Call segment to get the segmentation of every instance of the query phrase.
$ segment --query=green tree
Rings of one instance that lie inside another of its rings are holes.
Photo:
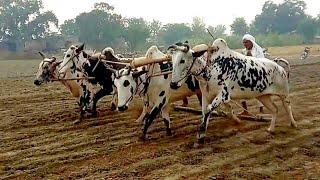
[[[304,20],[300,21],[297,28],[297,32],[303,36],[307,42],[312,42],[313,39],[317,32],[319,25],[318,27],[317,21],[316,19],[309,16],[307,16]]]
[[[26,40],[33,39],[43,38],[46,33],[50,32],[49,25],[58,26],[58,21],[55,15],[51,12],[43,12],[42,7],[43,8],[41,0],[10,0],[6,1],[2,0],[0,2],[0,40],[9,44],[11,50],[20,50]]]
[[[169,45],[180,41],[184,41],[188,39],[192,33],[191,28],[187,25],[183,23],[174,23],[172,24],[167,24],[163,26],[161,30],[159,35],[160,37],[166,45]]]
[[[77,36],[79,33],[79,26],[76,24],[75,19],[72,19],[64,21],[64,23],[60,25],[60,30],[63,35],[70,36]]]
[[[302,0],[286,0],[281,4],[277,5],[270,1],[266,1],[262,9],[262,13],[256,16],[253,25],[255,30],[259,33],[265,34],[274,32],[281,33],[288,33],[296,30],[297,26],[301,20],[302,20],[307,16],[305,15],[306,3]]]
[[[95,8],[91,11],[87,13],[82,13],[75,18],[75,27],[73,24],[72,20],[63,26],[65,33],[69,33],[78,32],[78,36],[80,41],[85,42],[91,45],[101,47],[99,46],[111,45],[116,42],[118,38],[121,38],[124,32],[124,24],[123,20],[121,16],[113,12],[113,7],[106,3],[95,3]]]
[[[247,33],[248,33],[249,29],[249,28],[244,18],[242,17],[238,18],[236,18],[231,25],[231,30],[232,34],[241,36]]]
[[[265,34],[270,33],[274,30],[275,24],[276,14],[278,7],[279,6],[275,4],[271,1],[266,1],[263,6],[262,11],[262,13],[258,15],[256,15],[255,19],[250,28],[251,33],[252,32],[255,32],[259,34]]]
[[[131,19],[127,19],[127,26],[124,35],[124,37],[129,44],[129,46],[131,50],[135,50],[140,49],[146,46],[146,41],[147,39],[150,35],[150,29],[149,29],[146,21],[145,21],[141,18],[129,18]]]
[[[218,26],[213,27],[215,26],[209,26],[208,28],[209,30],[215,38],[222,37],[226,36],[225,32],[226,30],[226,26],[224,25],[216,25]]]
[[[150,33],[149,42],[152,44],[158,44],[160,40],[159,38],[159,34],[162,27],[162,23],[160,21],[154,20],[150,23],[149,22],[148,28],[149,26]]]

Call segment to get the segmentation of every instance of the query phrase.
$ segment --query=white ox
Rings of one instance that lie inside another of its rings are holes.
[[[289,84],[287,74],[285,70],[275,62],[264,58],[260,58],[248,57],[229,49],[225,40],[219,38],[213,42],[212,46],[201,51],[197,52],[192,51],[187,44],[181,44],[170,46],[168,50],[172,53],[173,67],[173,76],[171,84],[171,88],[175,89],[179,88],[187,75],[191,74],[195,75],[200,82],[200,87],[202,94],[202,110],[203,116],[200,127],[198,137],[198,142],[203,144],[209,120],[210,112],[217,108],[220,104],[224,103],[231,113],[230,117],[234,119],[238,120],[236,116],[232,112],[230,103],[231,99],[250,99],[255,98],[262,102],[264,106],[270,110],[272,114],[272,118],[270,126],[267,131],[274,132],[276,117],[279,110],[271,98],[271,96],[279,96],[286,110],[291,121],[291,125],[295,127],[297,126],[292,114],[289,98]]]
[[[170,89],[171,75],[166,74],[158,76],[150,77],[152,74],[166,71],[171,70],[172,67],[171,62],[167,63],[168,62],[160,64],[154,64],[143,67],[138,68],[138,70],[133,70],[130,68],[124,68],[118,71],[113,71],[116,75],[114,82],[117,89],[118,95],[118,107],[119,111],[123,111],[127,109],[129,104],[133,99],[135,95],[139,95],[143,97],[144,103],[144,107],[142,113],[137,121],[144,121],[144,125],[142,138],[144,141],[147,137],[147,131],[149,127],[158,114],[161,115],[166,126],[166,131],[167,135],[171,135],[170,121],[169,112],[169,106],[168,102],[171,101],[180,100],[186,97],[196,94],[201,101],[201,93],[199,89],[199,84],[193,80],[196,80],[189,77],[187,85],[177,91]],[[153,46],[148,49],[145,56],[151,59],[156,59],[165,57],[166,55],[159,50],[156,46]]]

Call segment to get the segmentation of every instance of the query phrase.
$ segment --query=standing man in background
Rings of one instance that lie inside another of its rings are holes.
[[[245,34],[242,39],[245,49],[242,50],[242,53],[247,56],[250,56],[260,58],[264,58],[264,56],[263,49],[255,42],[255,38],[251,35],[249,34]],[[263,105],[259,100],[258,104],[260,112],[261,113],[263,113]],[[247,110],[247,106],[246,101],[242,101],[242,105],[245,110]],[[241,114],[248,114],[247,111],[245,111]]]

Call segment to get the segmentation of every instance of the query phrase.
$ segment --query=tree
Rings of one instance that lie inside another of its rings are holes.
[[[102,46],[111,45],[116,42],[118,38],[121,38],[124,32],[124,23],[122,17],[119,15],[114,13],[113,10],[114,8],[106,3],[99,3],[95,4],[95,8],[91,11],[87,13],[82,13],[76,17],[74,21],[75,23],[75,27],[73,27],[73,20],[69,21],[63,26],[65,33],[69,33],[78,32],[78,36],[80,41],[85,42],[91,45],[97,45],[98,47]]]
[[[60,25],[60,30],[63,35],[70,36],[77,36],[79,33],[79,28],[75,21],[75,19],[72,19],[64,21],[64,23]]]
[[[160,43],[159,42],[159,34],[162,27],[162,25],[160,21],[154,20],[148,25],[150,32],[149,42],[150,42],[154,44]]]
[[[214,37],[224,37],[226,34],[225,35],[226,27],[225,25],[218,25],[214,27],[213,26],[209,26],[208,28],[210,32],[211,32]]]
[[[297,28],[297,32],[303,36],[307,42],[311,42],[316,34],[319,26],[318,27],[317,21],[316,19],[309,16],[307,16],[304,20],[300,21]]]
[[[129,42],[131,50],[135,50],[139,48],[144,47],[146,44],[146,40],[150,35],[150,30],[148,27],[147,23],[141,18],[132,18],[127,20],[127,27],[124,36],[127,41],[128,42]]]
[[[56,27],[58,27],[58,20],[53,12],[50,11],[39,14],[38,16],[37,16],[27,24],[27,35],[26,39],[35,39],[44,38],[46,34],[50,34],[50,25],[52,25]]]
[[[295,31],[299,22],[307,16],[305,15],[306,3],[302,0],[286,0],[281,4],[277,5],[270,1],[266,1],[263,6],[261,14],[256,16],[253,23],[254,27],[257,31],[259,33],[265,34],[273,32],[282,33],[289,33]]]
[[[276,13],[275,24],[275,30],[280,33],[284,33],[291,32],[295,30],[299,22],[305,18],[307,16],[305,15],[306,3],[302,0],[285,0],[284,3],[283,3],[279,5]]]
[[[174,23],[172,24],[168,24],[164,25],[160,32],[160,37],[164,42],[167,46],[168,45],[181,41],[184,41],[188,39],[192,33],[191,28],[185,24],[183,23]]]
[[[254,31],[258,33],[259,34],[265,34],[270,33],[273,31],[274,31],[275,24],[276,14],[278,7],[277,5],[270,1],[266,1],[263,6],[262,11],[263,12],[259,15],[256,15],[255,19],[250,28],[250,31]]]
[[[236,18],[232,24],[231,26],[231,30],[232,34],[241,36],[247,33],[248,33],[249,29],[249,28],[244,18],[242,17],[238,18]]]
[[[55,15],[51,12],[42,12],[42,8],[43,8],[41,0],[12,0],[8,1],[0,0],[0,40],[9,44],[10,50],[19,50],[22,46],[26,40],[33,39],[43,38],[50,30],[50,25],[56,26],[58,25],[58,21]]]

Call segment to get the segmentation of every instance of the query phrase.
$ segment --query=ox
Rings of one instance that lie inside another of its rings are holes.
[[[96,106],[97,102],[104,96],[114,94],[114,89],[113,84],[114,76],[111,70],[103,63],[98,61],[97,56],[93,57],[84,52],[84,43],[80,46],[71,46],[66,52],[62,63],[59,70],[59,78],[63,79],[69,71],[73,74],[77,74],[77,77],[94,77],[94,79],[84,79],[75,81],[80,85],[80,95],[78,99],[78,103],[80,107],[80,119],[74,122],[79,123],[83,118],[85,112],[90,112],[93,116],[97,116]],[[113,54],[113,50],[108,48],[101,53],[107,57],[105,58],[111,61],[119,61]],[[124,67],[119,65],[115,68]],[[114,102],[112,106],[115,107]]]
[[[291,126],[297,127],[296,123],[293,117],[289,97],[289,84],[287,74],[283,67],[279,66],[276,62],[263,58],[248,57],[229,49],[225,40],[219,38],[214,41],[212,47],[205,48],[198,52],[191,51],[188,44],[177,44],[169,47],[169,52],[172,53],[173,67],[173,74],[172,81],[170,85],[172,89],[177,89],[189,74],[195,75],[199,81],[202,94],[202,111],[203,115],[198,136],[198,142],[203,145],[211,111],[217,108],[220,104],[224,103],[231,113],[230,117],[237,120],[237,118],[232,112],[230,103],[231,99],[248,99],[255,98],[262,102],[265,107],[270,110],[272,114],[272,118],[270,126],[267,130],[270,132],[274,132],[276,117],[279,110],[271,98],[271,96],[279,96],[288,114],[291,121]]]
[[[147,131],[149,127],[159,113],[163,119],[164,123],[166,127],[166,133],[168,136],[172,134],[170,126],[169,107],[169,99],[173,102],[173,98],[177,100],[193,95],[197,92],[198,99],[199,99],[201,105],[201,94],[198,82],[191,76],[187,78],[187,85],[183,90],[182,88],[178,91],[171,92],[170,87],[171,75],[165,74],[157,76],[152,77],[153,73],[165,72],[171,70],[172,66],[172,62],[168,62],[164,63],[158,64],[153,64],[133,70],[130,68],[124,68],[118,71],[115,71],[116,77],[114,83],[117,89],[118,95],[118,110],[123,111],[127,109],[129,104],[133,99],[135,95],[139,95],[143,97],[144,105],[143,111],[138,120],[136,121],[144,121],[144,125],[142,138],[143,140],[147,139]],[[148,49],[145,56],[148,58],[155,59],[165,57],[165,54],[158,50],[157,46],[153,46]],[[171,96],[172,93],[174,93],[175,97]]]
[[[39,52],[43,59],[40,63],[38,69],[34,83],[37,87],[44,83],[48,83],[52,81],[54,79],[58,79],[58,70],[62,61],[59,62],[55,57],[50,58],[46,58],[44,54],[40,52]],[[71,80],[67,81],[59,81],[71,92],[72,96],[78,98],[80,95],[80,87],[76,82],[75,80]],[[68,78],[73,78],[77,76],[76,74],[72,74],[71,72],[67,72],[65,77]]]

